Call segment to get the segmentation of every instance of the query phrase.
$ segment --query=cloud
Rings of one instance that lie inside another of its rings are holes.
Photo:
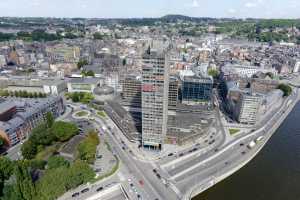
[[[33,0],[31,3],[32,6],[36,7],[41,6],[41,2],[38,0]]]
[[[200,7],[199,6],[199,4],[198,0],[193,0],[193,2],[191,6],[191,7],[196,8]]]
[[[247,2],[245,5],[246,8],[253,8],[257,6],[257,4],[252,2]]]
[[[228,13],[233,14],[235,14],[237,11],[234,9],[232,8],[228,10]]]

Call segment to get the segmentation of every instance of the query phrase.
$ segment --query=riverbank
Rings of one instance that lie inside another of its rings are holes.
[[[252,160],[261,150],[269,140],[282,123],[290,113],[293,109],[297,103],[299,99],[299,97],[298,93],[294,94],[297,95],[295,99],[291,102],[290,100],[286,100],[285,105],[286,109],[282,108],[280,112],[278,113],[280,116],[273,125],[272,123],[270,128],[266,130],[263,128],[258,129],[258,130],[251,134],[258,135],[262,133],[260,132],[266,131],[265,135],[264,133],[265,138],[260,144],[256,146],[252,152],[248,155],[246,159],[243,157],[235,162],[235,164],[228,166],[214,174],[214,176],[208,178],[192,188],[192,189],[187,192],[184,199],[190,199],[194,197],[208,189],[223,180],[230,176],[234,173],[239,170]]]

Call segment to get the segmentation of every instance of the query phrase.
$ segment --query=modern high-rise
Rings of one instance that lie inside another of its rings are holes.
[[[143,55],[142,82],[142,145],[146,148],[157,150],[162,150],[165,139],[167,130],[168,106],[169,78],[169,71],[168,54],[164,51],[160,51],[149,48]]]

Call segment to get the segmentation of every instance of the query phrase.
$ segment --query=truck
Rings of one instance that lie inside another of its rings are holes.
[[[253,140],[246,146],[250,149],[252,149],[256,144]]]

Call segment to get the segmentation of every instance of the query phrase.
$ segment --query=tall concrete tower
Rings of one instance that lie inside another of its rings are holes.
[[[162,150],[165,139],[167,130],[168,110],[168,101],[169,79],[169,62],[168,53],[164,50],[150,49],[150,46],[147,51],[143,55],[142,82],[142,145],[146,148],[157,150]]]

